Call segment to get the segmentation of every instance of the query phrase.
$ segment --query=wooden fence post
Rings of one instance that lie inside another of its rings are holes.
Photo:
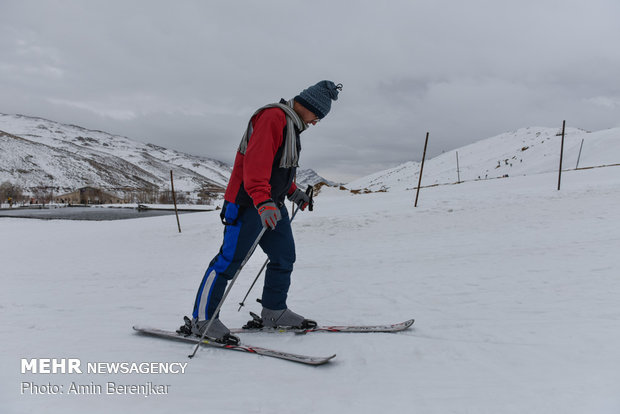
[[[579,152],[577,161],[575,169],[578,169],[578,167],[580,159],[581,154],[584,141],[583,137],[582,139]]]
[[[564,146],[565,128],[565,121],[566,123],[565,119],[563,122],[562,131],[561,150],[560,157],[559,170],[558,187],[558,191],[560,190],[561,180],[562,167],[563,151]]]
[[[459,160],[458,155],[458,151],[456,151],[456,155],[457,171],[457,184],[461,182],[460,177]]]
[[[420,189],[423,170],[425,158],[429,136],[429,132],[427,132],[426,135],[425,143],[422,161],[421,163],[421,167],[419,175],[419,179],[414,206],[415,207],[417,207],[417,205]]]
[[[181,233],[181,229],[178,212],[177,207],[176,198],[173,181],[173,170],[170,170],[171,187],[173,200],[175,211],[178,228],[179,233]]]

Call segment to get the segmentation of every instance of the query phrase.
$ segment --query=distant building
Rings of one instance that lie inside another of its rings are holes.
[[[122,200],[118,196],[104,192],[104,191],[98,188],[90,187],[83,187],[73,192],[56,196],[54,198],[56,202],[68,204],[101,204],[122,203]]]

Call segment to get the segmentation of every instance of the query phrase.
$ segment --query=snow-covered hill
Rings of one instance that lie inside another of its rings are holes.
[[[170,170],[174,170],[175,190],[196,193],[206,188],[210,191],[224,191],[232,169],[228,164],[214,159],[192,155],[150,144],[140,143],[124,137],[34,117],[0,114],[0,182],[9,181],[27,189],[40,187],[53,188],[57,191],[72,191],[83,186],[91,186],[118,192],[130,189],[169,189]],[[328,181],[312,170],[299,169],[297,182],[303,186]]]
[[[434,158],[426,160],[423,171],[422,186],[457,182],[457,151],[459,164],[460,180],[467,181],[510,176],[529,175],[557,171],[559,167],[561,140],[560,131],[556,128],[530,127],[488,138],[455,150],[446,152]],[[574,128],[566,128],[565,135],[563,169],[572,169],[576,168],[582,141],[583,145],[578,168],[620,163],[620,127],[596,132],[589,132]],[[368,189],[372,191],[394,189],[417,188],[420,168],[420,163],[414,161],[355,180],[346,186],[352,189]],[[431,135],[429,147],[433,145]]]
[[[67,191],[88,185],[110,190],[129,188],[169,188],[170,169],[175,174],[175,190],[197,192],[205,186],[220,190],[224,188],[230,174],[230,167],[225,163],[208,158],[191,155],[149,144],[140,143],[124,137],[33,117],[0,114],[0,166],[0,181],[11,181],[25,188],[42,187],[52,187]]]
[[[324,183],[334,187],[338,184],[334,182],[329,180],[319,175],[314,169],[302,169],[298,169],[296,180],[297,184],[300,188],[304,188],[308,185],[315,185],[319,183]]]

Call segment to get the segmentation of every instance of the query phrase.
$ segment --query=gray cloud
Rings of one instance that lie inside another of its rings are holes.
[[[615,44],[620,35],[620,3],[610,0],[577,1],[525,0],[520,2],[468,1],[377,1],[341,2],[321,0],[310,3],[298,1],[150,1],[6,0],[0,3],[0,112],[33,115],[81,125],[231,162],[246,121],[255,108],[268,102],[291,97],[320,79],[331,79],[345,85],[329,116],[318,126],[304,133],[302,163],[332,179],[345,180],[420,157],[426,130],[431,132],[430,156],[518,127],[537,125],[554,126],[566,118],[570,125],[593,130],[620,126],[620,55]]]

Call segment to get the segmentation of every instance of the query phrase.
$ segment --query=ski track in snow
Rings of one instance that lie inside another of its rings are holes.
[[[131,328],[134,323],[174,329],[191,310],[196,288],[207,265],[219,247],[222,229],[217,211],[180,216],[183,233],[178,234],[173,216],[106,222],[84,222],[1,219],[2,288],[0,292],[2,348],[0,396],[6,413],[107,413],[112,411],[163,413],[185,410],[230,413],[375,413],[379,411],[437,413],[620,413],[620,255],[620,166],[564,173],[562,190],[558,192],[556,174],[543,174],[422,189],[418,208],[413,208],[414,190],[358,195],[326,188],[317,196],[315,212],[303,212],[293,222],[298,256],[288,303],[293,309],[324,324],[396,323],[412,317],[417,320],[412,329],[398,334],[242,335],[242,342],[311,355],[338,354],[327,366],[313,368],[261,357],[202,347],[194,360],[186,359],[192,345],[134,335]],[[79,358],[83,361],[159,361],[190,362],[184,375],[19,374],[20,357]],[[21,381],[64,384],[77,383],[170,384],[167,396],[73,396],[19,395]],[[247,310],[258,310],[259,287],[249,297],[244,312],[236,313],[237,306],[266,257],[258,251],[246,266],[222,311],[222,320],[233,328],[248,320]]]

